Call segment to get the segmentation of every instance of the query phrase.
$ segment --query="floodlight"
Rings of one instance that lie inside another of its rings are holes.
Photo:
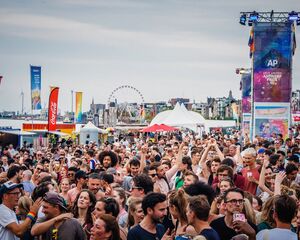
[[[246,23],[246,18],[247,18],[246,14],[242,14],[240,17],[240,21],[238,22],[242,25],[245,25]]]
[[[299,17],[297,12],[293,11],[289,13],[288,16],[288,20],[291,21],[295,21],[299,20]]]
[[[248,23],[249,26],[252,26],[253,22],[257,22],[257,21],[259,17],[258,13],[256,11],[252,12],[249,16]]]

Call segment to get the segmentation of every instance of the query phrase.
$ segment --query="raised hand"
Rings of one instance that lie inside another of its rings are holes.
[[[278,173],[277,172],[275,179],[275,183],[277,183],[281,184],[284,179],[285,179],[286,175],[287,174],[283,171]]]
[[[32,212],[36,214],[37,214],[38,211],[43,201],[44,200],[40,197],[41,198],[38,198],[30,208],[30,212]]]

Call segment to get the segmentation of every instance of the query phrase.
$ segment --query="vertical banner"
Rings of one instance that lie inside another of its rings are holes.
[[[31,80],[31,100],[32,110],[41,110],[41,67],[39,66],[30,66]]]
[[[254,46],[253,67],[254,89],[254,102],[290,102],[291,94],[291,84],[292,48],[292,33],[291,22],[286,23],[276,24],[266,23],[257,23],[254,27]]]
[[[251,78],[251,74],[250,72],[248,73],[243,73],[241,78],[242,86],[242,113],[251,113],[251,83],[252,85]]]
[[[75,117],[75,122],[78,123],[82,123],[82,92],[76,92],[76,102]]]
[[[58,98],[59,88],[57,87],[53,87],[55,88],[51,88],[51,90],[49,98],[48,113],[48,131],[56,131],[57,112],[58,110]]]
[[[242,101],[242,132],[245,137],[246,133],[250,138],[251,134],[250,132],[251,128],[251,93],[252,79],[251,72],[244,72],[246,73],[242,73],[241,78]]]
[[[267,138],[271,138],[273,133],[281,133],[284,137],[288,137],[288,130],[290,123],[290,108],[292,81],[292,52],[293,48],[292,37],[292,22],[287,22],[285,23],[256,23],[254,26],[254,41],[253,64],[253,118],[253,134]]]

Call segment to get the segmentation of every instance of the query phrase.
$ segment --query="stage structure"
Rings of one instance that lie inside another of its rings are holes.
[[[298,12],[257,12],[241,12],[240,23],[251,27],[249,40],[248,44],[250,48],[250,56],[252,60],[251,83],[251,124],[250,131],[252,134],[252,140],[256,136],[260,136],[271,140],[273,133],[281,133],[284,139],[288,137],[291,120],[291,104],[292,82],[292,60],[296,45],[295,32],[295,26],[300,24],[300,17]]]

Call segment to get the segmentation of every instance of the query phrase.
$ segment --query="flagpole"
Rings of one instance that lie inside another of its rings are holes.
[[[32,97],[32,87],[31,72],[31,64],[30,67],[30,84],[31,82],[30,90],[30,94],[31,108],[31,114],[32,128],[31,130],[33,131],[33,112]]]
[[[73,90],[71,90],[71,119],[73,117],[72,123],[76,122],[75,121],[75,115],[73,115]]]
[[[23,116],[24,110],[24,93],[22,90],[21,94],[22,100],[22,104],[21,113]]]

